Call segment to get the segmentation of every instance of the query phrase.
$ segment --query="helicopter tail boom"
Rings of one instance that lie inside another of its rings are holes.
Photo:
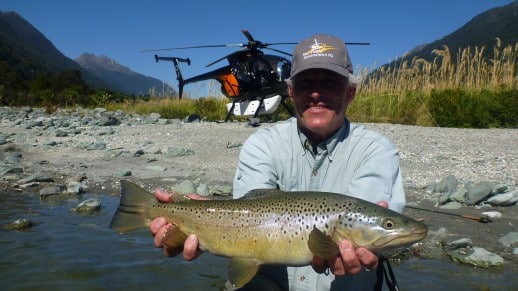
[[[190,59],[188,58],[168,57],[161,57],[155,54],[155,61],[158,62],[161,60],[164,61],[169,61],[173,62],[179,85],[179,99],[183,98],[182,97],[183,92],[183,88],[185,84],[179,65],[180,62],[184,62],[190,65]]]

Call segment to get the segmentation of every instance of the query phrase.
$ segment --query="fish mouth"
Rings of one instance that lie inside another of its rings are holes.
[[[409,235],[422,235],[423,237],[424,238],[427,234],[428,228],[412,228],[411,234]]]
[[[378,252],[384,253],[383,252],[391,251],[407,247],[408,246],[425,238],[427,234],[427,228],[413,228],[405,234],[400,233],[392,235],[383,236],[377,241],[373,243]]]

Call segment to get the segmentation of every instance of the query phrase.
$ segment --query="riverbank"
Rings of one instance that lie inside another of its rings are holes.
[[[128,114],[121,112],[108,112],[104,109],[67,111],[61,110],[49,115],[39,108],[0,108],[0,131],[1,161],[0,183],[2,192],[33,192],[48,191],[45,197],[53,195],[92,193],[118,195],[120,179],[130,179],[151,190],[157,187],[171,189],[188,180],[203,194],[230,195],[232,180],[240,149],[247,137],[258,129],[243,122],[221,123],[162,119],[157,113],[145,116]],[[367,127],[385,135],[394,141],[401,151],[401,163],[408,202],[416,207],[481,217],[485,211],[499,212],[501,218],[493,218],[491,223],[482,223],[461,217],[407,208],[406,212],[409,216],[422,219],[430,226],[429,244],[446,244],[461,238],[470,238],[474,247],[481,247],[502,257],[506,264],[517,266],[516,240],[507,245],[500,242],[501,238],[516,231],[518,223],[518,206],[485,206],[460,204],[458,209],[437,208],[439,204],[446,205],[455,199],[449,197],[444,201],[444,192],[436,191],[437,183],[449,176],[454,176],[458,183],[450,194],[481,182],[489,182],[495,187],[506,186],[505,194],[516,190],[518,183],[518,149],[515,145],[518,140],[518,129],[468,129],[423,127],[386,124],[363,124]],[[57,193],[52,192],[56,185],[65,186],[57,189]],[[275,124],[263,123],[260,127],[267,127]]]

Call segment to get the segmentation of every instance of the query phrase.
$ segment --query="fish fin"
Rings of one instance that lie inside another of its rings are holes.
[[[309,235],[308,246],[312,253],[317,256],[324,259],[328,259],[339,254],[340,252],[337,243],[333,241],[331,237],[325,234],[314,226],[313,229]]]
[[[111,228],[120,233],[147,227],[149,223],[149,219],[146,212],[146,206],[152,198],[151,194],[130,181],[122,180],[121,183],[121,193],[120,204],[111,222],[110,227]]]
[[[181,251],[183,250],[184,243],[188,236],[187,234],[183,232],[180,228],[174,225],[173,225],[171,230],[168,230],[165,235],[164,239],[163,244],[166,249],[177,249]]]
[[[237,288],[241,288],[251,280],[257,273],[261,265],[260,263],[252,259],[248,258],[232,258],[229,264],[229,279],[233,286]]]

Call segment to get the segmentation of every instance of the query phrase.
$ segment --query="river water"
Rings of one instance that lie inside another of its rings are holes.
[[[160,249],[155,248],[148,230],[135,231],[124,235],[116,233],[108,227],[119,202],[119,197],[106,195],[86,194],[79,197],[72,196],[62,199],[40,200],[38,194],[32,193],[0,193],[0,226],[20,218],[31,219],[35,224],[32,228],[25,230],[0,230],[0,290],[190,290],[217,290],[222,289],[226,280],[228,259],[205,254],[193,262],[186,262],[179,258],[168,258],[163,256]],[[401,290],[518,290],[518,270],[507,268],[480,269],[454,263],[447,259],[428,259],[412,258],[393,267]],[[92,213],[77,213],[68,211],[82,200],[93,197],[99,198],[102,202],[102,209]]]

